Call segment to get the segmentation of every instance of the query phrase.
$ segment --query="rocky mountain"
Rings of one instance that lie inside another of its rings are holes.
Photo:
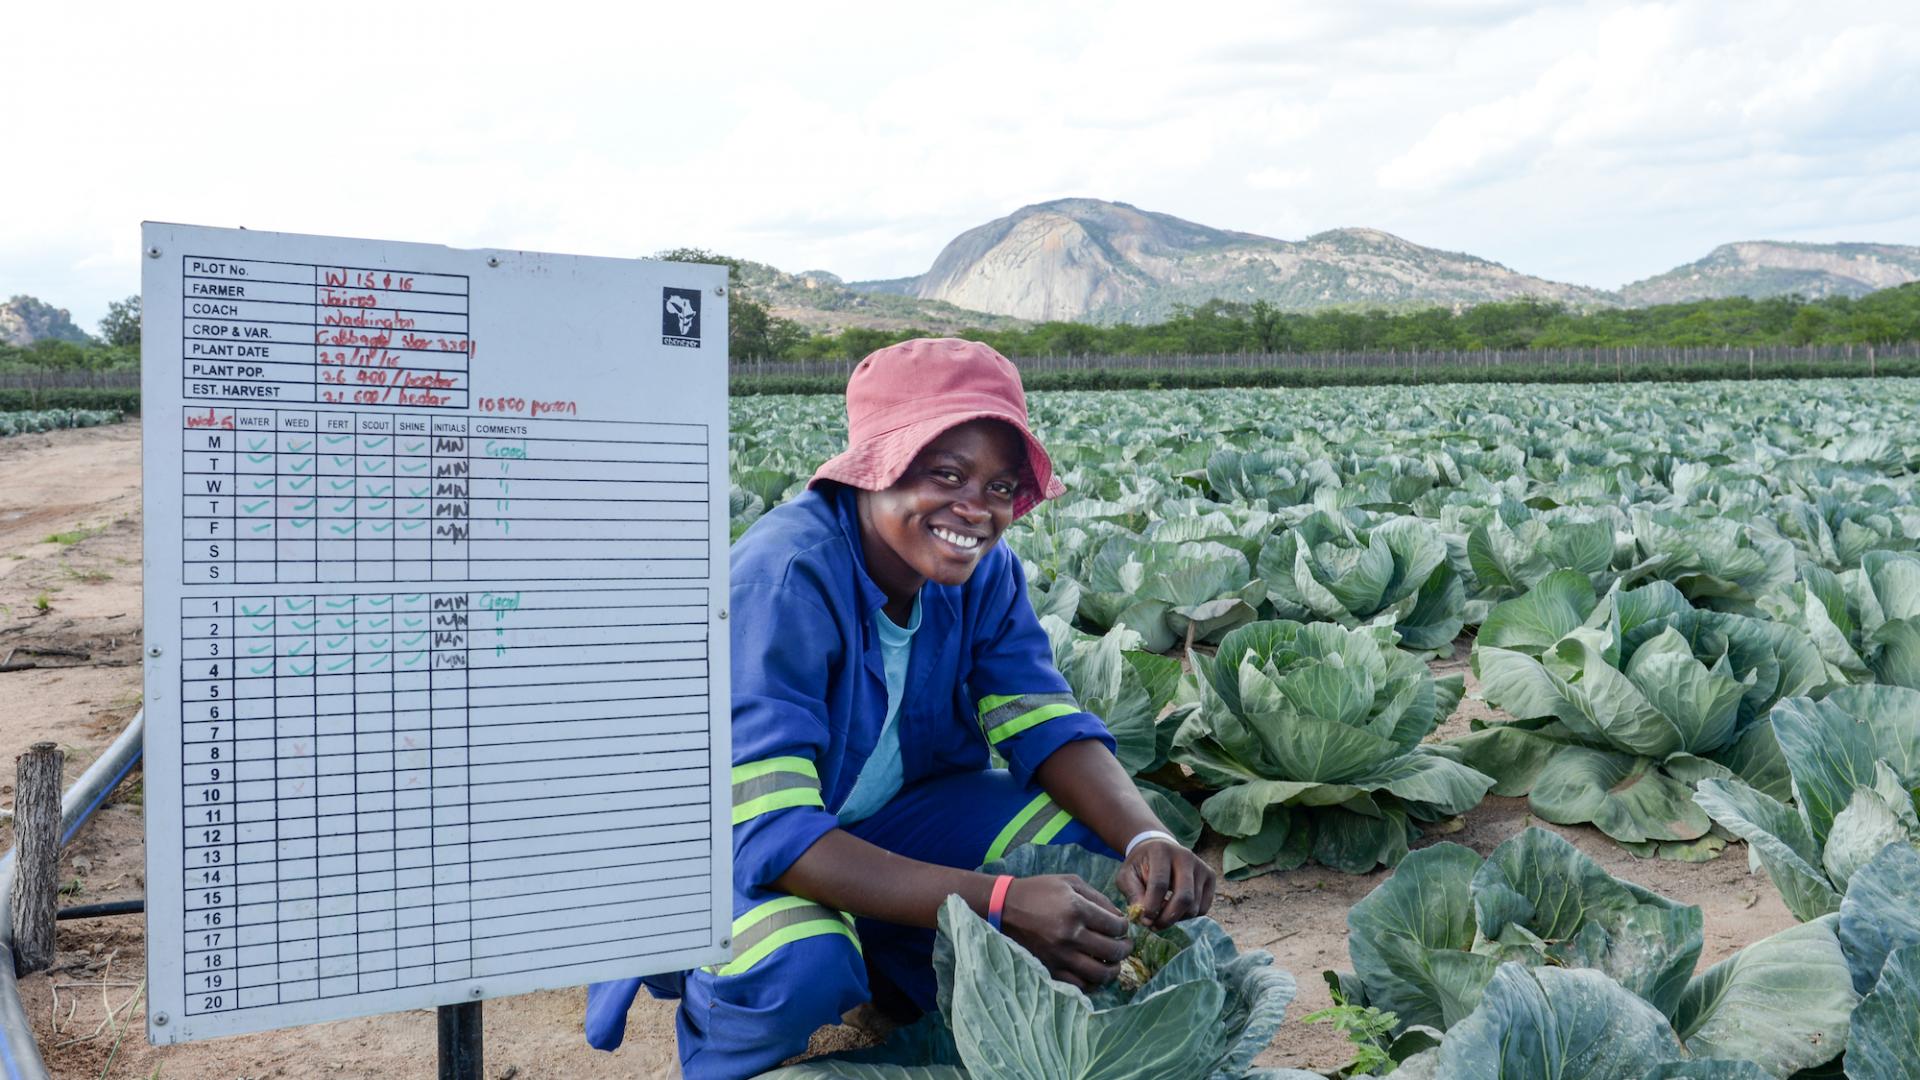
[[[17,295],[0,305],[0,343],[16,346],[26,346],[41,340],[61,340],[84,344],[91,340],[88,334],[73,324],[68,310],[56,308],[31,296]]]
[[[1806,297],[1853,296],[1920,280],[1920,247],[1861,243],[1798,243],[1755,241],[1721,245],[1699,260],[1623,287],[1620,300],[1631,307],[1733,296],[1765,297],[1797,293]]]
[[[853,283],[853,290],[904,295],[1033,320],[1065,319],[1104,322],[1154,322],[1168,317],[1176,304],[1196,305],[1210,299],[1265,300],[1289,311],[1345,306],[1461,305],[1531,296],[1587,307],[1615,302],[1606,292],[1529,276],[1472,255],[1424,247],[1373,229],[1335,229],[1294,242],[1214,228],[1123,204],[1093,199],[1064,199],[1030,206],[961,234],[942,251],[927,274],[888,282]]]
[[[957,332],[967,328],[994,329],[1022,322],[1007,316],[963,309],[945,301],[922,299],[895,291],[850,287],[835,274],[818,270],[792,274],[762,263],[742,261],[740,265],[740,285],[747,296],[766,305],[773,316],[790,319],[816,332],[831,332],[851,326],[890,330],[922,329],[937,334]]]

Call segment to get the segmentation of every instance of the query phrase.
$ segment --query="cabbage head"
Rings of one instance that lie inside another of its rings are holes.
[[[1865,685],[1840,688],[1821,701],[1794,697],[1773,710],[1771,724],[1791,780],[1794,804],[1737,779],[1704,779],[1695,800],[1717,823],[1748,842],[1752,856],[1765,868],[1789,909],[1801,920],[1838,911],[1854,874],[1890,843],[1920,844],[1920,813],[1916,812],[1914,790],[1920,787],[1920,691],[1895,686]]]
[[[1134,991],[1113,983],[1089,995],[1051,978],[1044,965],[953,896],[940,911],[934,958],[938,987],[938,1011],[901,1030],[880,1047],[822,1058],[762,1075],[780,1080],[1159,1080],[1229,1080],[1290,1075],[1252,1068],[1252,1060],[1270,1043],[1295,992],[1294,980],[1263,951],[1240,953],[1224,930],[1206,916],[1187,920],[1158,933],[1137,928],[1136,953],[1153,973]],[[1027,846],[982,870],[1019,876],[1074,872],[1118,903],[1125,904],[1113,883],[1119,862],[1070,846]]]
[[[1492,724],[1448,744],[1446,752],[1498,780],[1497,795],[1529,797],[1534,813],[1556,824],[1591,823],[1641,854],[1687,859],[1710,857],[1724,845],[1706,814],[1692,802],[1692,784],[1700,779],[1742,777],[1761,789],[1785,797],[1787,777],[1767,716],[1774,703],[1789,696],[1822,692],[1829,686],[1825,666],[1804,632],[1757,618],[1693,608],[1675,585],[1661,580],[1632,590],[1617,586],[1598,602],[1585,575],[1564,570],[1548,576],[1530,593],[1495,606],[1480,630],[1471,660],[1484,697],[1518,719]]]
[[[1667,1017],[1598,970],[1502,965],[1491,979],[1478,1007],[1448,1032],[1439,1046],[1408,1058],[1393,1074],[1399,1080],[1608,1080],[1783,1080],[1799,1067],[1790,1063],[1814,1057],[1816,1066],[1834,1059],[1844,1045],[1853,993],[1828,993],[1815,1042],[1783,1059],[1753,1056],[1769,1054],[1780,1040],[1759,1028],[1750,1046],[1729,1048],[1675,1026]],[[1783,972],[1784,977],[1732,989],[1726,1002],[1742,1014],[1737,1021],[1761,1025],[1774,1018],[1765,1006],[1792,1002],[1791,985],[1818,982]],[[1799,957],[1782,955],[1777,962],[1790,963]],[[1811,1025],[1795,1025],[1795,1036]]]
[[[1909,845],[1889,844],[1855,875],[1840,906],[1838,931],[1842,948],[1853,971],[1855,988],[1865,995],[1855,1013],[1846,1056],[1847,1075],[1858,1080],[1901,1080],[1912,1075],[1913,1063],[1920,1060],[1920,909],[1913,901],[1920,892],[1920,852]]]
[[[1621,577],[1628,584],[1651,578],[1673,583],[1692,603],[1719,610],[1758,615],[1760,598],[1790,586],[1795,576],[1796,560],[1792,542],[1723,517],[1692,517],[1668,510],[1655,511],[1637,507],[1630,514],[1635,566]]]
[[[1799,580],[1790,591],[1768,600],[1770,614],[1805,630],[1813,640],[1834,681],[1873,681],[1920,689],[1920,555],[1878,550],[1865,553],[1858,568],[1836,574],[1813,564],[1802,565]]]
[[[1457,815],[1477,805],[1494,780],[1420,745],[1457,704],[1463,690],[1460,675],[1437,680],[1423,662],[1394,647],[1395,634],[1385,626],[1349,630],[1336,624],[1271,621],[1252,624],[1227,634],[1214,656],[1192,655],[1199,704],[1174,737],[1173,757],[1219,791],[1201,807],[1206,822],[1229,839],[1223,862],[1228,877],[1239,878],[1299,866],[1309,858],[1351,874],[1399,862],[1416,832],[1412,823]]]
[[[1413,517],[1391,517],[1365,525],[1367,515],[1354,512],[1342,515],[1322,510],[1313,512],[1296,526],[1272,536],[1259,553],[1257,571],[1267,587],[1267,599],[1278,618],[1299,621],[1331,621],[1352,629],[1363,624],[1395,626],[1405,647],[1426,653],[1448,649],[1464,624],[1465,588],[1449,563],[1448,544],[1432,526]]]
[[[1530,828],[1505,841],[1484,860],[1467,847],[1445,842],[1410,853],[1388,880],[1348,911],[1349,951],[1357,972],[1339,980],[1348,999],[1395,1013],[1403,1024],[1447,1029],[1473,1011],[1501,962],[1516,961],[1529,966],[1583,967],[1600,970],[1668,1016],[1674,1012],[1703,948],[1703,919],[1699,908],[1680,904],[1613,877],[1566,840],[1548,830]]]

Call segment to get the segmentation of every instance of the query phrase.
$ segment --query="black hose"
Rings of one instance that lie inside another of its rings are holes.
[[[145,913],[144,897],[135,899],[114,901],[78,905],[61,909],[56,912],[56,920],[70,920]]]
[[[11,885],[14,873],[14,855],[10,850],[0,861],[0,1073],[8,1080],[49,1080],[49,1073],[41,1056],[19,996],[12,949]],[[62,797],[62,844],[67,843],[122,779],[137,765],[143,755],[144,713],[137,714],[106,751],[101,754]]]

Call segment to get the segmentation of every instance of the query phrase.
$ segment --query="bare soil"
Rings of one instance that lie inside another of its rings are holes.
[[[0,439],[0,667],[0,704],[0,755],[17,755],[33,742],[53,739],[67,750],[69,783],[137,711],[141,694],[141,612],[139,427],[132,424]],[[81,1078],[431,1077],[435,1069],[435,1016],[427,1010],[160,1048],[146,1040],[144,924],[137,916],[61,922],[55,969],[21,980],[22,997],[53,1076]],[[1324,1026],[1300,1024],[1299,1017],[1330,1004],[1320,972],[1348,967],[1345,912],[1388,876],[1386,871],[1356,877],[1312,867],[1241,882],[1223,882],[1213,914],[1244,948],[1265,949],[1299,981],[1300,992],[1280,1033],[1258,1064],[1330,1070],[1347,1061],[1345,1041]],[[578,988],[488,1001],[485,1010],[487,1076],[494,1079],[675,1076],[672,1005],[640,997],[630,1017],[626,1045],[612,1055],[588,1049],[579,1032],[585,991]],[[1593,829],[1549,826],[1616,874],[1705,911],[1707,936],[1703,967],[1794,922],[1765,876],[1749,874],[1742,845],[1703,865],[1638,860]],[[68,904],[140,897],[144,893],[141,790],[136,772],[62,855]],[[1453,841],[1485,853],[1524,827],[1543,824],[1529,815],[1525,800],[1491,798],[1461,820],[1436,827],[1424,842]],[[1497,715],[1474,697],[1470,697],[1435,737],[1463,734],[1472,718]],[[861,1030],[843,1026],[816,1034],[814,1050],[842,1048],[867,1041]],[[1438,671],[1465,670],[1463,642],[1454,660],[1435,662]],[[1202,851],[1218,867],[1218,844]],[[10,801],[11,787],[0,785],[0,801]]]

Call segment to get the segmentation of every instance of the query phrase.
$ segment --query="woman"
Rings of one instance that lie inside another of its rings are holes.
[[[1027,598],[1021,563],[999,540],[1013,520],[1064,489],[1029,426],[1022,388],[1014,365],[983,343],[924,338],[881,349],[860,362],[847,386],[850,449],[821,466],[804,494],[764,516],[734,546],[731,557],[734,959],[721,967],[645,979],[655,996],[677,996],[679,1053],[688,1078],[750,1077],[804,1050],[813,1031],[870,998],[869,969],[924,1009],[933,1008],[932,929],[944,898],[957,893],[1072,985],[1089,988],[1109,981],[1128,952],[1123,915],[1078,877],[995,878],[972,869],[1025,843],[1075,843],[1125,860],[1119,887],[1158,928],[1209,910],[1215,888],[1212,871],[1165,832],[1116,760],[1105,724],[1075,704]],[[640,979],[591,987],[586,1022],[590,1044],[616,1048]]]

